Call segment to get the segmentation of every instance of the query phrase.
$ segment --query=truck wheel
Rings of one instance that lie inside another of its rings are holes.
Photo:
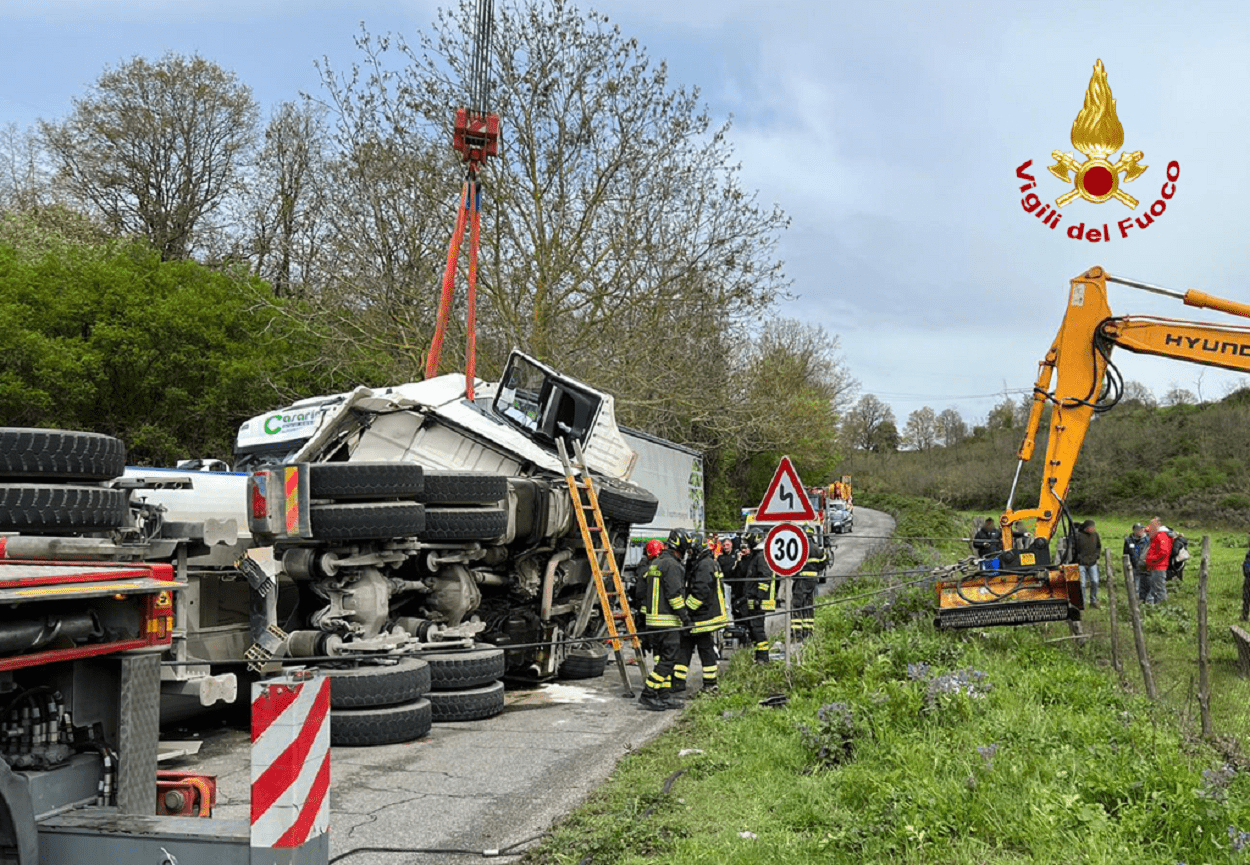
[[[402,502],[397,503],[358,503],[310,505],[310,518],[312,533],[315,538],[323,540],[350,540],[381,539],[420,535],[425,527],[424,505]]]
[[[332,746],[374,746],[409,741],[429,734],[432,722],[432,709],[430,700],[424,698],[411,702],[393,706],[356,709],[330,709],[330,738]]]
[[[354,499],[416,498],[422,492],[424,474],[422,466],[414,463],[386,462],[362,462],[358,463],[315,463],[310,466],[309,486],[311,498]]]
[[[659,507],[659,501],[650,491],[629,482],[607,477],[593,476],[592,480],[603,517],[608,519],[637,525],[649,523],[654,517]]]
[[[426,653],[421,656],[429,663],[431,675],[431,687],[435,690],[445,691],[477,687],[501,678],[505,671],[505,659],[503,649],[485,648],[455,653]]]
[[[500,508],[438,508],[428,508],[425,513],[425,528],[421,535],[422,540],[435,541],[488,540],[506,535],[508,528],[508,512]]]
[[[501,713],[505,704],[505,689],[502,681],[495,681],[483,686],[453,691],[431,691],[427,696],[432,707],[433,721],[437,723],[444,722],[477,720],[492,717]]]
[[[29,428],[0,428],[0,478],[49,478],[86,481],[102,481],[120,477],[125,469],[125,446],[119,439],[97,433]]]
[[[571,680],[595,678],[603,676],[606,670],[610,652],[606,649],[593,649],[579,648],[571,650],[559,666],[558,673],[559,678]]]
[[[481,472],[432,471],[425,473],[424,488],[417,499],[428,504],[451,505],[472,505],[497,503],[507,497],[507,476]]]
[[[101,487],[49,486],[11,484],[0,486],[0,530],[9,531],[38,532],[100,531],[114,529],[127,523],[129,511],[127,491]]]
[[[426,661],[409,657],[389,666],[364,665],[347,669],[326,668],[324,672],[330,680],[330,704],[332,709],[349,709],[386,706],[411,702],[421,698],[430,687],[430,670]]]

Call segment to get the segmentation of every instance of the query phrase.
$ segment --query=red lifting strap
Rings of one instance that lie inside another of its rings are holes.
[[[437,374],[444,339],[450,315],[459,255],[467,224],[470,230],[468,273],[466,355],[466,395],[471,401],[474,397],[476,334],[476,297],[477,263],[480,238],[480,183],[474,180],[465,180],[456,223],[450,243],[435,330],[426,367],[426,378],[432,378]]]

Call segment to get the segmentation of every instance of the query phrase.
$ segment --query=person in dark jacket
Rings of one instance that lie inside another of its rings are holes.
[[[975,553],[979,556],[984,557],[1002,549],[1001,534],[991,518],[986,517],[981,526],[975,534],[972,542]]]
[[[826,552],[811,530],[805,530],[809,545],[808,557],[801,571],[793,581],[792,588],[791,637],[802,641],[814,633],[814,601],[817,582],[824,568],[826,560]]]
[[[685,600],[685,567],[683,561],[690,548],[690,535],[683,530],[673,530],[662,553],[653,560],[647,574],[647,586],[645,596],[646,623],[656,659],[653,669],[646,679],[640,701],[641,707],[654,711],[661,711],[678,707],[671,697],[672,675],[679,658],[681,643],[679,628],[691,626],[691,621]]]
[[[1079,567],[1083,593],[1089,607],[1098,607],[1097,599],[1099,586],[1098,562],[1102,551],[1101,539],[1096,530],[1095,520],[1087,519],[1081,525],[1076,534],[1075,549],[1077,563]]]
[[[1125,537],[1122,554],[1130,559],[1133,574],[1139,601],[1144,602],[1149,590],[1148,577],[1144,562],[1145,552],[1149,544],[1149,539],[1144,525],[1139,522],[1133,524],[1130,534]]]
[[[706,546],[699,534],[694,533],[691,555],[693,565],[689,570],[686,597],[686,606],[693,624],[689,631],[682,633],[680,654],[673,675],[672,692],[685,691],[691,659],[697,648],[702,671],[702,692],[714,693],[717,689],[718,655],[715,645],[715,632],[729,625],[721,579],[721,570],[713,551]]]
[[[770,644],[766,634],[765,617],[776,609],[776,597],[777,585],[776,576],[765,559],[762,539],[756,534],[750,537],[751,554],[740,570],[745,579],[744,588],[747,611],[746,623],[754,646],[756,663],[768,663]]]
[[[739,567],[742,561],[742,553],[740,542],[731,537],[722,538],[721,553],[716,559],[720,568],[722,584],[724,591],[726,610],[734,620],[741,618],[746,614],[738,611],[742,609],[740,602],[742,595],[742,584],[738,581]],[[728,633],[739,640],[745,637],[745,629],[735,621]]]

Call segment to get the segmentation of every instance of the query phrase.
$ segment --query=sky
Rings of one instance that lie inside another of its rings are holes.
[[[821,325],[838,338],[845,363],[862,388],[891,404],[901,428],[912,410],[954,408],[974,425],[1007,393],[1027,393],[1064,315],[1069,280],[1093,266],[1177,291],[1192,288],[1250,303],[1250,244],[1245,241],[1250,160],[1240,154],[1250,123],[1250,3],[846,2],[831,0],[580,0],[575,5],[605,13],[670,68],[674,83],[698,87],[715,119],[729,119],[742,184],[764,204],[780,204],[792,220],[778,247],[792,285],[781,314]],[[343,69],[359,57],[353,41],[363,22],[370,32],[414,35],[428,25],[440,3],[428,0],[6,0],[0,4],[0,126],[61,118],[105,69],[137,56],[198,53],[240,76],[264,109],[321,89],[316,59]],[[1055,230],[1024,211],[1017,168],[1029,160],[1043,203],[1071,188],[1046,172],[1052,150],[1073,151],[1069,136],[1097,59],[1103,60],[1124,132],[1124,151],[1143,150],[1146,173],[1121,188],[1141,201],[1134,211],[1116,201],[1066,204]],[[1118,352],[1114,358],[1125,379],[1140,381],[1160,396],[1175,386],[1215,400],[1248,378],[1212,368]],[[1236,323],[1236,319],[1128,288],[1110,286],[1112,312]],[[1173,196],[1152,224],[1121,237],[1115,223],[1159,201],[1170,162],[1179,167]],[[1094,243],[1067,237],[1068,228],[1110,225],[1111,240]]]

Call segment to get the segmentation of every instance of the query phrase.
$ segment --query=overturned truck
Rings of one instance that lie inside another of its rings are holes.
[[[650,492],[628,481],[636,458],[616,424],[613,398],[514,350],[499,383],[476,383],[474,400],[465,398],[465,377],[453,374],[393,387],[369,388],[303,401],[245,422],[236,440],[236,471],[250,473],[247,501],[250,528],[257,544],[242,563],[253,589],[252,656],[333,657],[489,643],[504,650],[509,674],[543,679],[570,668],[577,674],[604,659],[589,641],[601,631],[602,619],[557,442],[580,452],[595,483],[606,527],[619,561],[623,559],[631,526],[653,519],[659,503]],[[295,598],[278,621],[279,586]]]

